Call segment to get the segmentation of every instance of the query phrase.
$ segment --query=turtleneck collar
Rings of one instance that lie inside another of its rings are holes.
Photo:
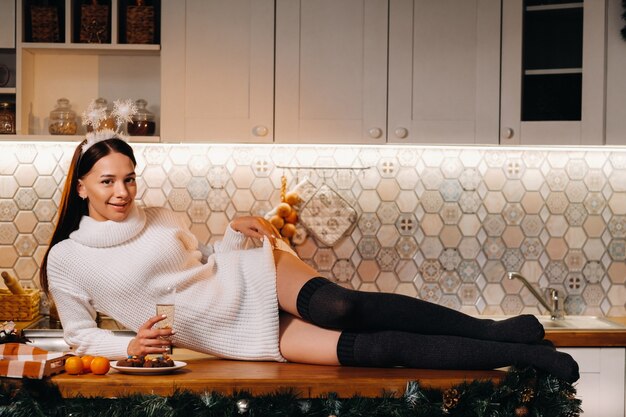
[[[88,216],[83,216],[79,224],[79,228],[70,234],[69,238],[85,246],[100,248],[116,246],[128,241],[138,235],[144,228],[146,221],[146,216],[144,210],[135,204],[130,214],[125,220],[118,222],[109,220],[105,221],[98,221]]]

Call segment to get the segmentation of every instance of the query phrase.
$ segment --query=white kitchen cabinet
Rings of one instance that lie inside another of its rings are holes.
[[[10,49],[15,48],[15,0],[0,0],[0,49]]]
[[[161,137],[163,141],[207,141],[263,143],[272,142],[274,135],[273,123],[274,75],[274,2],[270,0],[188,0],[184,1],[164,1],[162,7],[162,48],[161,93],[163,98]]]
[[[577,391],[577,398],[582,399],[582,409],[585,417],[625,417],[625,387],[626,365],[626,349],[622,348],[558,348],[559,351],[569,353],[579,363],[581,379],[574,385]]]
[[[547,6],[538,0],[527,3],[522,0],[507,0],[502,3],[502,70],[500,143],[508,145],[518,144],[529,145],[541,144],[562,145],[600,145],[604,143],[605,98],[606,84],[605,68],[606,58],[606,0],[573,0],[551,2]],[[559,31],[559,26],[567,29]],[[523,36],[529,37],[523,42]]]
[[[498,143],[500,70],[500,0],[390,0],[388,141],[400,143]]]
[[[278,0],[276,23],[276,69],[275,136],[276,142],[325,143],[386,143],[387,36],[388,26],[388,2],[384,0],[346,0],[339,2],[332,0]]]
[[[69,99],[73,109],[80,116],[91,100],[100,97],[106,98],[110,103],[117,99],[145,99],[148,103],[148,109],[156,115],[158,125],[160,114],[160,44],[130,44],[125,42],[125,33],[121,30],[124,0],[113,0],[110,4],[109,41],[105,43],[81,43],[74,23],[78,2],[71,0],[60,0],[49,3],[58,8],[59,37],[57,42],[33,42],[28,32],[28,0],[17,0],[16,5],[16,86],[15,90],[17,138],[31,140],[78,140],[79,136],[49,135],[48,130],[48,119],[50,111],[54,109],[58,99],[64,97]],[[133,137],[138,141],[157,141],[159,137]],[[159,0],[154,0],[150,3],[158,10],[160,6]],[[80,126],[78,134],[84,133],[84,127]]]

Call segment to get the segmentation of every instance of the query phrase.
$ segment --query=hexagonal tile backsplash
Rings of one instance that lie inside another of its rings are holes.
[[[341,284],[369,291],[389,291],[415,296],[473,314],[543,313],[529,292],[517,281],[506,280],[506,271],[517,270],[540,289],[555,287],[566,297],[564,304],[569,314],[626,315],[626,151],[600,148],[574,150],[454,147],[433,147],[186,145],[135,144],[139,178],[138,203],[148,206],[166,206],[182,214],[198,239],[206,244],[220,239],[228,222],[237,215],[264,215],[280,201],[281,176],[286,176],[289,190],[307,177],[316,189],[325,184],[333,189],[359,214],[353,226],[333,247],[324,247],[299,226],[296,250],[305,261]],[[38,268],[52,230],[63,182],[74,147],[73,143],[0,143],[0,269],[14,273],[25,286],[36,287]]]

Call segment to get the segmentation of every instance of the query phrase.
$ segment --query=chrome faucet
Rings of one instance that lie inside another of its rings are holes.
[[[549,288],[550,300],[552,303],[551,307],[546,301],[528,281],[520,274],[516,272],[508,272],[508,279],[519,279],[528,289],[531,293],[539,302],[550,314],[551,320],[558,320],[564,318],[564,313],[560,306],[560,301],[559,294],[558,290],[553,288]]]

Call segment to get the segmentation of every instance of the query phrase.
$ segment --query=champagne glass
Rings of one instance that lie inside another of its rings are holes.
[[[165,314],[166,318],[156,323],[155,327],[161,329],[173,329],[175,306],[175,301],[176,291],[175,287],[167,287],[163,293],[158,297],[156,308],[156,313],[159,317]],[[171,353],[171,346],[167,346],[166,354]],[[171,337],[161,337],[164,339],[171,340]]]

